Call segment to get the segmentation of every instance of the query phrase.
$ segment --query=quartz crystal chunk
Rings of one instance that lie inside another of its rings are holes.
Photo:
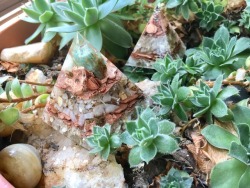
[[[152,64],[154,63],[157,58],[164,58],[168,54],[173,57],[183,56],[185,52],[185,46],[178,35],[173,28],[166,17],[166,7],[161,4],[155,8],[154,12],[146,26],[132,53],[126,64],[128,66],[132,66],[146,68],[152,68]]]
[[[45,108],[43,116],[44,121],[52,126],[52,127],[76,142],[86,148],[88,147],[85,141],[85,137],[91,135],[93,126],[96,125],[102,126],[106,123],[112,124],[112,131],[122,131],[122,122],[133,110],[137,102],[141,100],[143,96],[141,90],[136,86],[115,66],[106,58],[92,47],[90,43],[79,34],[77,34],[66,58],[64,64],[55,84],[49,100]]]

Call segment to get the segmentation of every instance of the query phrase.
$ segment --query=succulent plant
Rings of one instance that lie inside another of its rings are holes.
[[[247,51],[250,47],[250,38],[241,37],[238,41],[236,37],[230,38],[229,30],[222,25],[216,32],[213,38],[204,37],[200,48],[195,49],[191,49],[186,52],[187,56],[192,56],[205,64],[204,71],[204,75],[205,79],[209,80],[217,78],[220,75],[224,75],[225,78],[232,72],[243,66],[248,55]]]
[[[34,88],[36,92],[35,93],[31,85],[29,84],[24,83],[20,84],[20,81],[16,78],[12,80],[7,80],[11,78],[10,76],[6,76],[4,77],[0,77],[0,94],[1,94],[3,98],[0,98],[0,103],[2,103],[2,105],[0,105],[0,123],[2,122],[4,125],[9,126],[14,124],[19,120],[20,116],[20,110],[24,110],[30,107],[34,104],[34,106],[38,105],[45,104],[49,95],[50,94],[46,94],[47,90],[45,86],[40,86],[38,85]],[[5,82],[5,88],[3,89],[1,85]],[[31,100],[34,99],[34,101]]]
[[[172,167],[169,171],[167,175],[166,176],[162,176],[160,182],[160,188],[191,188],[193,180],[193,178],[189,176],[189,174],[183,171],[178,170]]]
[[[46,30],[52,27],[56,27],[58,24],[59,20],[61,20],[58,15],[56,15],[51,5],[51,3],[55,2],[55,0],[32,0],[30,6],[21,9],[28,15],[28,17],[24,17],[23,20],[32,23],[38,23],[40,24],[36,31],[28,38],[25,41],[26,44],[33,40],[33,39],[41,33],[43,37],[41,41],[47,42],[51,40],[56,34],[56,32],[46,32]]]
[[[211,187],[218,188],[225,188],[230,187],[241,188],[248,187],[250,168],[250,139],[249,141],[250,133],[250,120],[249,116],[250,110],[249,108],[237,105],[233,110],[234,116],[238,118],[234,120],[235,125],[239,138],[227,130],[223,128],[216,125],[209,125],[202,130],[202,134],[208,141],[212,145],[216,147],[224,149],[229,150],[229,155],[233,158],[226,161],[219,163],[212,169],[211,176]],[[224,173],[229,172],[231,173]]]
[[[221,15],[224,9],[225,8],[221,5],[214,5],[216,4],[212,1],[208,1],[210,2],[204,2],[201,4],[201,8],[196,14],[196,15],[200,21],[199,26],[200,24],[200,27],[205,29],[208,31],[212,30],[211,29],[216,27],[222,20],[223,22],[224,17],[222,16]]]
[[[61,2],[57,2],[53,4],[54,9],[57,14],[62,16],[64,19],[69,20],[68,25],[65,25],[48,29],[47,31],[50,31],[62,33],[72,33],[79,32],[84,35],[87,39],[97,50],[101,50],[102,46],[106,49],[111,53],[118,56],[124,49],[131,47],[132,43],[132,39],[129,33],[124,29],[121,21],[116,15],[111,13],[133,3],[135,1],[131,0],[126,1],[120,0],[115,0],[97,1],[91,0],[79,1],[68,0],[69,7],[61,7]]]
[[[155,114],[150,108],[146,108],[143,112],[141,108],[137,107],[137,119],[132,121],[126,121],[126,131],[122,135],[122,141],[128,145],[133,147],[129,154],[129,160],[130,166],[135,166],[144,161],[147,163],[155,157],[158,152],[165,154],[170,154],[174,152],[179,148],[177,143],[175,139],[171,136],[170,136],[173,132],[175,127],[174,123],[167,120],[161,120],[157,118]]]
[[[215,80],[213,88],[211,88],[207,85],[201,81],[200,80],[200,84],[198,88],[193,90],[194,97],[190,101],[197,107],[193,110],[195,111],[194,117],[198,117],[205,116],[207,122],[211,123],[212,121],[212,115],[220,119],[228,115],[229,112],[226,104],[223,100],[234,95],[238,94],[238,90],[235,87],[231,86],[226,87],[228,88],[221,89],[222,86],[223,76],[221,75]]]
[[[153,68],[157,71],[152,77],[152,80],[159,81],[161,81],[161,83],[166,84],[170,82],[176,74],[179,74],[180,77],[184,75],[186,72],[183,67],[184,67],[184,64],[182,60],[180,59],[173,60],[168,54],[164,59],[159,59],[153,64]]]
[[[111,125],[107,124],[106,123],[103,127],[95,126],[93,128],[93,133],[91,136],[87,137],[87,142],[90,147],[93,148],[90,152],[91,153],[99,153],[100,156],[105,160],[107,160],[110,153],[121,146],[121,140],[118,134],[111,134]]]
[[[158,88],[158,93],[151,98],[156,102],[156,103],[161,105],[160,115],[161,114],[162,115],[167,113],[172,110],[181,120],[185,121],[189,120],[188,119],[186,112],[186,108],[185,103],[187,103],[189,98],[192,94],[192,92],[188,87],[180,86],[180,84],[179,75],[177,74],[173,79],[171,84],[166,85],[168,86],[160,85]]]
[[[188,20],[190,15],[190,11],[195,12],[199,11],[198,10],[198,6],[196,2],[197,1],[191,0],[167,0],[167,2],[166,7],[170,9],[175,8],[176,8],[176,11],[177,15],[181,14],[184,18],[184,19]]]
[[[250,29],[250,1],[248,0],[246,0],[247,6],[241,14],[241,19],[239,20],[240,22],[240,26],[244,26],[246,29]]]

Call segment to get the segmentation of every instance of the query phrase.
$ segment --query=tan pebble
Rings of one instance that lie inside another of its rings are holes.
[[[157,27],[153,24],[148,24],[146,28],[146,32],[152,34],[156,33],[157,31]]]

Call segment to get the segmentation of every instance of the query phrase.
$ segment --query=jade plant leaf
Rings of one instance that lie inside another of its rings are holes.
[[[15,96],[19,98],[22,97],[21,85],[20,84],[18,79],[16,77],[12,82],[11,86],[11,90]]]
[[[15,123],[19,118],[19,112],[17,108],[11,107],[9,108],[8,108],[4,110],[3,109],[0,113],[0,119],[4,124],[9,126]]]

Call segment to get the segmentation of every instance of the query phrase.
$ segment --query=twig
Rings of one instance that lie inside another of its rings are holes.
[[[225,85],[237,85],[245,87],[249,86],[250,82],[249,84],[249,81],[244,82],[238,81],[233,81],[223,80],[222,84]],[[205,82],[209,87],[213,87],[214,83],[213,81],[207,81]]]
[[[35,94],[29,97],[24,98],[12,99],[10,102],[9,100],[4,98],[0,98],[0,103],[11,103],[9,102],[13,103],[17,103],[26,101],[34,99],[41,95],[42,94]],[[47,94],[51,93],[51,90],[49,90],[45,93],[49,93]]]
[[[21,111],[22,113],[26,113],[36,109],[39,108],[44,108],[46,104],[36,104],[38,105],[34,105],[28,108]]]
[[[55,85],[46,83],[40,83],[34,82],[23,80],[19,80],[20,83],[25,83],[33,85],[46,86],[54,87],[53,86]],[[15,78],[9,78],[8,81],[10,81],[14,79]]]

